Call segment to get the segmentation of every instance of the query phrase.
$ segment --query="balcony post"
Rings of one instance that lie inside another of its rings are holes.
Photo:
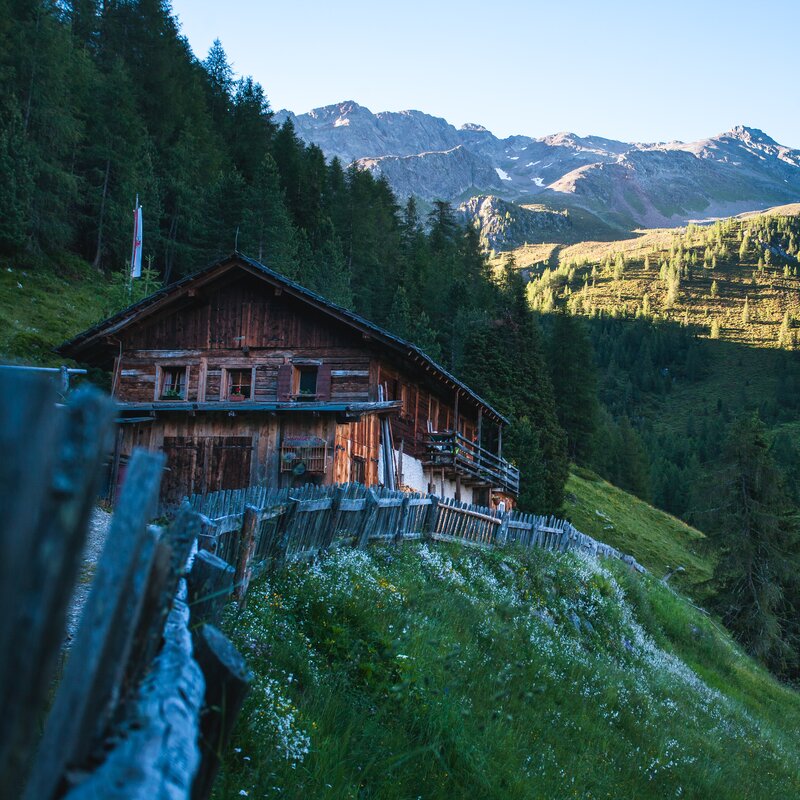
[[[498,458],[502,458],[502,434],[503,426],[501,422],[498,426],[498,448],[497,452]]]

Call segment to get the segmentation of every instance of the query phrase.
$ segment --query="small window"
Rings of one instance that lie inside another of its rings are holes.
[[[318,366],[304,366],[296,366],[296,384],[294,394],[301,397],[315,397],[317,392]]]
[[[350,477],[351,481],[356,483],[365,484],[366,470],[366,463],[364,458],[356,456],[353,456],[351,463],[351,475]]]
[[[164,400],[181,399],[185,399],[186,393],[186,379],[187,371],[186,367],[169,367],[161,369],[161,389],[160,398]]]
[[[251,389],[252,373],[251,369],[235,369],[227,371],[228,385],[228,400],[244,400],[251,398]]]

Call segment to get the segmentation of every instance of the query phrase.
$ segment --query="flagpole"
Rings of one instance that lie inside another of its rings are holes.
[[[134,265],[135,260],[137,233],[139,197],[137,192],[133,212],[134,217],[133,236],[131,257],[128,272],[129,272],[128,281],[128,299],[129,305],[132,297],[132,289]]]

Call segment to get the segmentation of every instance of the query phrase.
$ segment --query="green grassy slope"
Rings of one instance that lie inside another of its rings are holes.
[[[705,538],[701,532],[670,515],[619,489],[588,470],[573,468],[566,486],[565,512],[578,529],[633,556],[659,578],[680,565],[686,570],[671,579],[674,584],[698,600],[705,596],[704,583],[709,580],[713,571],[713,562],[702,546]]]
[[[619,564],[535,551],[478,551],[456,546],[410,544],[331,553],[314,566],[297,565],[253,586],[246,612],[230,610],[226,625],[257,675],[215,792],[217,800],[242,797],[324,798],[548,798],[723,798],[737,800],[800,796],[800,696],[781,686],[745,656],[712,621],[652,577],[637,575]]]
[[[61,365],[65,360],[52,353],[53,348],[85,329],[153,290],[153,283],[146,287],[144,279],[136,281],[130,293],[120,272],[110,277],[102,274],[80,259],[66,255],[57,267],[53,265],[37,266],[0,260],[0,360],[49,366]]]
[[[639,315],[696,325],[709,336],[713,324],[719,327],[718,338],[761,347],[778,347],[781,322],[787,311],[793,324],[800,316],[797,246],[800,226],[797,204],[777,208],[766,214],[741,216],[708,226],[639,231],[637,237],[614,241],[586,241],[570,245],[540,245],[514,252],[521,266],[539,265],[537,272],[540,278],[532,283],[528,292],[534,304],[546,312],[554,305],[567,305],[576,313],[593,314],[601,311],[629,317]],[[680,264],[681,278],[679,290],[671,298],[661,264]],[[745,299],[748,303],[749,320],[743,320]],[[623,270],[614,269],[620,257],[624,259]],[[544,273],[548,265],[554,272]],[[748,245],[742,250],[743,237]]]

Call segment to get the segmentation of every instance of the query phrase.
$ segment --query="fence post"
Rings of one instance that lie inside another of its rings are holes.
[[[204,625],[196,640],[195,658],[201,669],[205,680],[205,695],[200,725],[201,763],[192,785],[191,800],[207,800],[210,796],[215,777],[219,769],[221,756],[224,752],[235,722],[248,691],[252,676],[243,658],[228,639],[212,625]]]
[[[136,449],[130,462],[120,501],[112,521],[107,543],[100,560],[69,660],[39,746],[33,772],[25,794],[26,800],[47,800],[53,796],[69,764],[81,764],[88,755],[118,703],[123,672],[128,660],[133,637],[156,544],[156,530],[146,524],[155,511],[164,459],[163,455]]]
[[[200,528],[200,516],[192,510],[185,500],[179,512],[168,529],[163,532],[158,541],[147,584],[137,629],[131,649],[132,654],[127,667],[125,685],[132,687],[138,685],[142,676],[153,662],[161,645],[168,616],[181,579],[186,571],[186,564],[194,541]]]
[[[0,372],[0,443],[4,455],[0,459],[0,506],[3,518],[0,524],[0,605],[4,611],[0,626],[0,706],[3,710],[0,727],[0,798],[18,797],[30,761],[40,717],[63,638],[66,610],[80,565],[81,553],[114,417],[114,405],[97,392],[80,390],[69,399],[66,408],[55,409],[56,394],[50,380],[39,375]]]
[[[406,493],[402,500],[401,510],[398,520],[397,529],[394,538],[394,543],[398,544],[402,543],[403,539],[407,532],[409,513],[409,503],[410,497]]]
[[[256,531],[258,526],[258,511],[253,507],[248,505],[245,508],[238,538],[238,555],[234,580],[234,597],[242,609],[246,604],[246,596],[252,572],[251,567],[255,546]]]
[[[435,532],[438,519],[439,498],[435,495],[430,496],[431,503],[427,510],[423,528],[423,537],[426,541],[430,540]]]
[[[187,575],[188,599],[191,610],[191,627],[195,629],[206,622],[214,621],[218,618],[222,608],[227,602],[233,588],[235,569],[217,556],[202,549],[195,556],[191,572]]]
[[[342,501],[345,497],[346,492],[346,488],[342,486],[337,486],[334,490],[332,497],[332,503],[329,528],[323,538],[321,549],[326,549],[330,547],[335,538],[338,527],[340,523],[342,513],[340,509]]]
[[[510,519],[512,512],[506,511],[502,517],[500,525],[496,535],[496,543],[501,546],[503,546],[507,543]]]
[[[297,515],[300,501],[289,497],[287,501],[287,507],[282,519],[282,524],[280,532],[276,532],[270,552],[270,567],[273,571],[286,563],[292,531]]]
[[[368,489],[366,496],[366,503],[363,511],[364,517],[357,545],[358,548],[365,548],[368,544],[370,532],[377,518],[379,508],[376,494],[373,489]]]

